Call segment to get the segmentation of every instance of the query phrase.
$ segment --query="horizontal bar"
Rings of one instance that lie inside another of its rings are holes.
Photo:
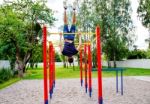
[[[70,34],[75,34],[88,35],[94,35],[96,33],[88,32],[82,32],[70,33],[66,33],[58,32],[54,33],[48,32],[48,34],[56,35],[65,34],[72,35]]]
[[[86,45],[91,44],[91,42],[87,42],[85,43],[81,43],[81,45],[88,44]],[[59,45],[59,43],[52,43],[55,45]],[[79,43],[74,43],[75,45],[79,45]],[[62,44],[64,44],[63,42]]]

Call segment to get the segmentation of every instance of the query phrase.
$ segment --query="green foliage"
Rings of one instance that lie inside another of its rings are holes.
[[[141,50],[133,50],[135,51],[130,51],[128,54],[127,60],[128,59],[143,59],[147,58],[146,52]]]
[[[42,34],[41,23],[46,24],[50,26],[53,25],[53,21],[55,21],[55,19],[53,16],[53,11],[46,6],[46,2],[42,0],[35,1],[31,0],[16,0],[18,1],[13,1],[9,3],[5,2],[4,3],[4,4],[0,6],[0,32],[1,30],[0,37],[0,46],[2,47],[0,50],[0,54],[2,54],[4,53],[3,57],[0,58],[9,59],[11,63],[12,68],[13,70],[15,65],[16,60],[18,65],[19,63],[20,69],[20,70],[24,70],[31,57],[34,58],[34,60],[42,60],[40,59],[37,59],[38,54],[40,57],[38,58],[41,58],[40,54],[38,53],[39,51],[39,49],[37,49],[38,52],[36,52],[36,49],[41,43],[42,39]],[[36,56],[34,53],[37,53]],[[39,40],[37,39],[40,38]]]
[[[59,66],[59,68],[57,65],[56,70],[56,79],[71,78],[80,78],[80,73],[79,75],[80,71],[78,66],[77,68],[75,65],[75,69],[73,72],[72,67],[70,67],[66,69],[62,67]],[[135,68],[126,68],[125,72],[124,70],[124,75],[127,76],[139,76],[150,75],[150,71],[149,69]],[[23,78],[26,79],[43,79],[43,68],[40,68],[36,69],[29,69],[27,72],[25,77]],[[102,76],[105,77],[114,77],[116,76],[116,72],[115,71],[111,72],[113,71],[103,71]],[[93,71],[92,73],[92,77],[95,78],[97,78],[97,71]]]
[[[146,52],[146,55],[149,60],[150,58],[150,50],[149,48]]]
[[[137,11],[139,15],[140,19],[141,17],[142,24],[146,27],[150,29],[150,0],[140,0],[139,6]]]
[[[55,54],[55,62],[62,62],[62,58],[60,54],[57,52]]]
[[[83,0],[85,1],[78,3],[82,5],[79,6],[78,24],[80,27],[82,31],[90,31],[94,32],[97,25],[98,24],[100,25],[101,31],[102,51],[106,54],[107,58],[107,60],[112,60],[115,62],[116,60],[120,60],[124,58],[126,58],[128,50],[129,44],[130,46],[133,42],[134,35],[133,32],[133,26],[131,16],[131,8],[130,1],[128,0]],[[88,36],[88,39],[87,37],[83,37],[84,40],[90,39],[88,40],[94,40],[95,36]],[[94,49],[96,47],[93,47],[93,51]],[[95,42],[92,44],[95,45]],[[95,55],[94,55],[92,56],[97,56]]]
[[[8,69],[2,68],[4,69],[0,69],[0,83],[4,83],[2,82],[9,80],[11,77],[12,79],[13,74],[11,70],[9,69]]]
[[[2,89],[6,87],[11,85],[12,84],[13,84],[21,79],[18,78],[13,78],[9,79],[9,80],[2,83],[0,83],[0,89]]]

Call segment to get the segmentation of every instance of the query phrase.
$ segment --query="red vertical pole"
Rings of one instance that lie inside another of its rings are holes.
[[[50,98],[52,98],[52,77],[51,79],[52,73],[51,74],[52,69],[52,44],[53,43],[49,42],[49,90]]]
[[[101,41],[100,32],[100,28],[98,25],[96,28],[96,36],[97,50],[97,62],[98,70],[97,68],[98,72],[98,96],[99,104],[103,104],[102,90],[102,70],[101,57]]]
[[[51,93],[53,94],[53,88],[54,76],[54,72],[53,74],[54,70],[54,52],[53,43],[52,45],[52,60],[51,58],[52,64],[51,76],[52,80],[51,85],[51,90],[52,92]]]
[[[92,88],[92,78],[91,80],[92,76],[92,66],[91,53],[91,46],[89,42],[88,47],[88,64],[89,78],[89,95],[91,98]]]
[[[53,75],[54,79],[53,85],[55,88],[55,51],[53,47],[54,53],[53,57],[54,55],[53,65],[53,72],[54,74],[53,73],[54,77]]]
[[[46,46],[47,40],[46,42],[47,38],[47,29],[45,25],[43,28],[43,64],[44,72],[43,70],[44,78],[44,104],[48,104],[48,88],[47,85],[48,87],[47,78],[47,44]]]
[[[83,76],[82,69],[83,71],[82,66],[82,48],[80,51],[80,75],[81,87],[83,83]]]
[[[85,61],[85,88],[87,94],[87,86],[88,88],[87,79],[87,45],[85,43],[84,47],[84,51]]]

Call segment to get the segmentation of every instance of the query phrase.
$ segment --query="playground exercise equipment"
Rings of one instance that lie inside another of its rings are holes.
[[[88,32],[89,33],[85,32],[81,32],[69,33],[56,32],[52,33],[54,32],[48,32],[48,34],[54,35],[67,34],[68,35],[72,34],[79,35],[77,34],[88,35],[86,34],[90,35],[94,35],[96,33]]]
[[[122,68],[117,68],[119,67],[115,68],[103,68],[102,71],[115,71],[116,73],[116,91],[118,94],[119,90],[119,83],[118,79],[119,73],[120,71],[120,83],[121,95],[123,95],[123,71],[126,69]]]
[[[81,49],[79,55],[80,53],[80,75],[81,87],[83,84],[83,70],[82,63],[83,65],[82,58],[83,60],[82,56],[83,58],[82,54],[84,53],[84,60],[85,68],[84,66],[85,76],[85,92],[87,93],[89,90],[89,95],[91,98],[92,92],[92,63],[91,48],[91,44],[87,43],[89,44],[84,44],[84,50]],[[87,79],[88,78],[90,79]]]
[[[47,34],[62,34],[60,33],[49,33],[47,32],[47,28],[45,25],[43,28],[43,62],[44,72],[43,70],[44,78],[44,104],[48,104],[48,77],[47,70],[49,67],[49,91],[50,99],[52,98],[53,90],[53,89],[55,85],[55,65],[54,56],[55,54],[53,45],[50,41],[49,46],[49,50],[48,52],[47,49]],[[92,34],[90,35],[96,34],[96,39],[97,57],[97,63],[98,69],[97,67],[98,73],[98,104],[103,104],[102,89],[102,72],[101,55],[101,45],[100,32],[100,28],[101,27],[97,26],[95,32],[96,33],[77,32],[79,33],[61,33],[64,34],[77,34],[86,35]],[[90,45],[88,41],[87,43],[89,44],[84,44],[84,55],[87,55],[87,59],[85,56],[85,61],[87,62],[88,60],[88,64],[85,64],[85,70],[84,68],[85,74],[85,88],[86,94],[89,90],[89,95],[91,98],[92,92],[92,67],[91,44]],[[82,60],[83,56],[82,55],[82,51],[79,52],[80,56],[80,73],[81,87],[83,84],[83,75]],[[47,57],[47,51],[49,54]],[[48,63],[47,59],[48,57],[49,61]]]
[[[50,100],[52,98],[53,90],[55,86],[55,49],[54,51],[53,45],[50,41],[49,43],[49,47],[47,50],[47,30],[45,26],[43,28],[43,64],[44,72],[43,70],[44,78],[44,104],[48,104],[48,91],[50,96]],[[49,91],[48,90],[48,68],[49,70]]]

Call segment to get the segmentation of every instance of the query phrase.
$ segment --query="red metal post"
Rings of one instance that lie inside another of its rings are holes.
[[[53,95],[53,89],[54,77],[54,72],[53,74],[54,70],[54,50],[53,45],[52,43],[52,48],[51,53],[52,51],[52,57],[51,61],[52,65],[51,76],[52,81],[51,82],[51,92]]]
[[[43,70],[44,80],[44,104],[48,104],[48,89],[47,76],[47,44],[46,46],[47,40],[46,42],[47,38],[47,29],[45,25],[43,28],[43,64],[44,72]]]
[[[52,44],[53,43],[49,42],[49,90],[50,98],[52,98],[52,72],[51,74],[52,70]]]
[[[53,74],[54,72],[53,76],[54,82],[53,83],[53,87],[55,87],[55,49],[53,47],[54,52],[52,53],[54,53],[53,57],[54,55],[53,66]]]
[[[89,95],[91,98],[92,90],[92,78],[91,80],[92,76],[92,65],[91,52],[91,46],[92,45],[88,44],[88,64],[89,78]]]
[[[80,51],[80,75],[81,87],[83,84],[83,76],[82,69],[83,71],[82,66],[82,48]]]
[[[88,83],[87,82],[87,45],[85,43],[84,47],[84,51],[85,61],[85,88],[87,94]]]
[[[100,32],[100,28],[98,25],[96,28],[96,38],[97,52],[97,62],[98,70],[97,68],[98,72],[98,96],[99,104],[103,104],[102,90],[102,70],[101,57],[101,41]]]

